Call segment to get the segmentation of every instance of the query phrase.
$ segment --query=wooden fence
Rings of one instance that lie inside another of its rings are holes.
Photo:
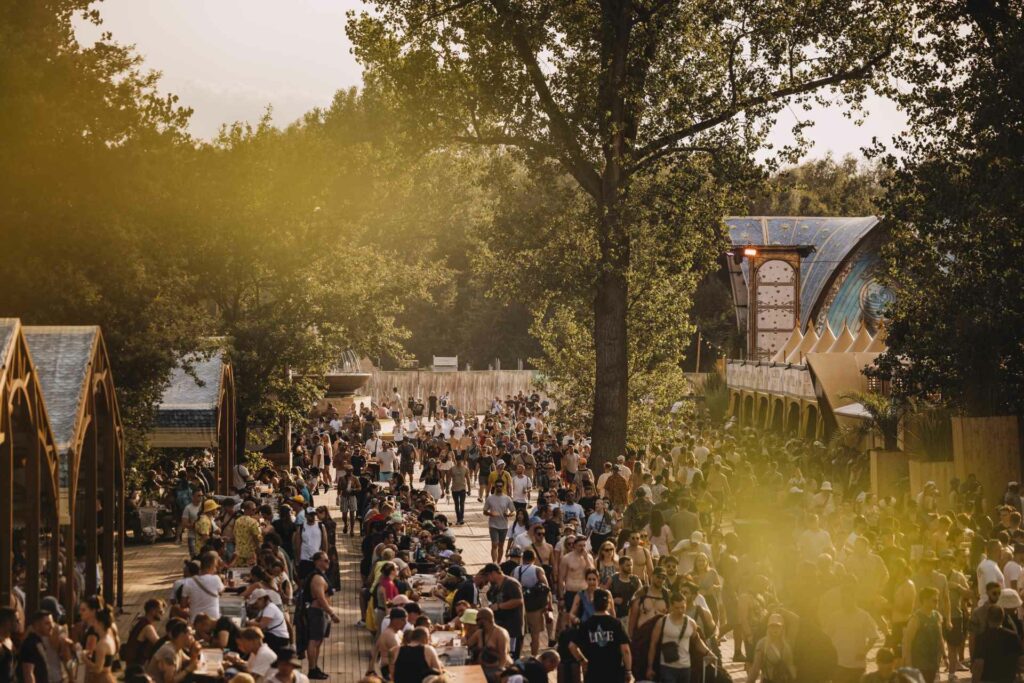
[[[360,392],[371,396],[375,402],[391,399],[393,388],[397,387],[406,408],[409,397],[421,398],[426,406],[430,395],[440,396],[446,392],[454,405],[465,412],[482,413],[487,412],[495,396],[503,400],[508,396],[522,392],[528,395],[536,390],[534,383],[538,373],[532,370],[493,370],[438,372],[427,370],[411,370],[389,371],[373,369],[370,380]]]

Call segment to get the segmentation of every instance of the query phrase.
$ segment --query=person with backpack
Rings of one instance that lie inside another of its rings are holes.
[[[525,612],[526,630],[531,637],[530,650],[532,655],[537,656],[540,650],[540,644],[541,634],[546,633],[546,626],[545,615],[549,608],[551,591],[545,572],[536,562],[537,558],[535,552],[531,547],[522,551],[522,563],[509,574],[521,584],[523,593]]]
[[[295,556],[299,561],[298,568],[298,579],[302,580],[309,576],[314,570],[314,556],[321,551],[326,554],[328,546],[327,535],[324,525],[319,522],[315,508],[309,506],[305,511],[304,523],[295,530],[293,541]]]
[[[648,664],[646,679],[666,683],[688,683],[691,677],[691,650],[700,655],[714,657],[699,634],[696,622],[687,615],[687,600],[685,594],[678,592],[671,594],[669,612],[657,621],[651,635],[647,660]]]
[[[309,664],[308,678],[315,680],[325,680],[330,677],[319,668],[319,658],[322,642],[329,636],[332,624],[340,623],[340,619],[330,604],[330,596],[333,592],[326,575],[330,562],[327,552],[317,551],[311,558],[313,569],[304,582],[297,601],[300,614],[296,614],[296,627],[301,636],[298,650],[306,653]]]

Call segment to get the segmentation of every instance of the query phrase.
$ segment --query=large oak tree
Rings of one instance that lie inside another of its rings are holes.
[[[373,12],[351,17],[348,29],[368,87],[392,94],[406,105],[406,122],[419,139],[502,146],[520,151],[530,162],[556,162],[589,201],[589,237],[595,247],[588,282],[595,379],[592,433],[597,464],[625,448],[628,421],[630,272],[642,231],[635,229],[640,204],[632,199],[637,186],[651,193],[658,183],[678,180],[672,170],[696,157],[748,157],[763,146],[770,122],[784,108],[827,96],[842,98],[856,107],[877,72],[905,36],[901,3],[879,0],[851,3],[841,0],[371,0]],[[669,278],[671,264],[664,262],[649,270]],[[687,231],[678,231],[673,239],[688,240]]]

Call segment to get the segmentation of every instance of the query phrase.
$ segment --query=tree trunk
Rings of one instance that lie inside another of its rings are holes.
[[[594,301],[594,324],[593,335],[596,353],[596,377],[592,431],[592,459],[588,466],[593,472],[600,472],[604,462],[611,461],[625,452],[626,443],[628,410],[627,284],[625,269],[619,263],[609,263],[603,258]]]

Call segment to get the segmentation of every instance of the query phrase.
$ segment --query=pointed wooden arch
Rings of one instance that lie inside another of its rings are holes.
[[[57,442],[60,492],[63,503],[61,521],[66,551],[64,605],[73,619],[77,599],[100,592],[111,605],[123,606],[123,558],[125,523],[125,458],[124,435],[110,362],[101,330],[96,326],[30,326],[25,328],[26,339],[38,367],[45,400],[50,408],[51,424]],[[74,593],[76,553],[84,546],[84,567],[102,567],[102,586],[94,571],[86,571],[81,596]]]
[[[45,525],[51,532],[46,576],[50,593],[54,591],[59,582],[58,572],[60,563],[58,456],[56,443],[49,421],[41,384],[20,321],[16,319],[0,319],[0,605],[10,604],[14,588],[15,469],[23,457],[25,481],[23,485],[25,530],[26,538],[39,541],[26,543],[26,560],[25,607],[28,612],[38,609],[41,593],[43,574],[40,549]],[[50,505],[42,505],[45,497]]]

